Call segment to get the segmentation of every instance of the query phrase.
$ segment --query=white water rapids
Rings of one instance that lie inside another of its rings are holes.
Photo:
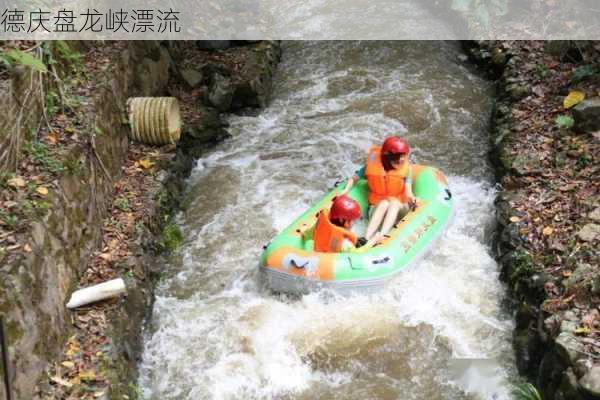
[[[151,325],[148,329],[139,383],[145,399],[161,400],[180,399],[509,399],[510,381],[515,373],[511,344],[512,318],[502,305],[505,293],[498,277],[498,267],[490,255],[494,192],[490,168],[485,160],[488,147],[487,124],[491,107],[490,85],[461,63],[457,43],[411,42],[287,42],[275,79],[272,104],[256,116],[230,116],[230,138],[200,160],[189,180],[188,207],[177,217],[187,240],[165,268],[169,271],[158,287]],[[381,294],[341,298],[329,293],[314,293],[297,299],[274,295],[259,287],[257,266],[262,247],[340,179],[351,175],[364,161],[367,149],[390,133],[405,136],[413,147],[412,161],[436,165],[446,172],[456,201],[456,215],[445,235],[419,264],[397,276]]]

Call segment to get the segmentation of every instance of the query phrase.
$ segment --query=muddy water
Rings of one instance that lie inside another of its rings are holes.
[[[272,104],[257,116],[231,116],[230,133],[234,136],[198,162],[189,182],[189,207],[178,218],[187,240],[168,265],[169,273],[159,286],[151,327],[147,333],[140,383],[145,399],[506,399],[514,370],[510,342],[512,321],[502,306],[504,291],[498,280],[498,267],[490,255],[489,236],[492,226],[494,192],[491,171],[486,162],[487,141],[486,126],[491,106],[491,87],[459,62],[459,47],[453,43],[374,42],[284,43],[284,56],[277,75]],[[297,299],[274,295],[259,286],[257,265],[262,246],[340,179],[351,175],[363,162],[369,146],[392,133],[407,137],[414,148],[413,161],[434,164],[446,171],[457,203],[456,218],[433,251],[416,266],[402,273],[382,293],[339,298],[333,293],[314,293]]]

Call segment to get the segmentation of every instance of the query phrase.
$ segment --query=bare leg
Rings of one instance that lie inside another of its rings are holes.
[[[378,203],[368,224],[365,237],[368,241],[373,236],[379,227],[385,215],[389,205],[389,201],[383,200]]]
[[[380,232],[384,235],[388,234],[389,232],[395,224],[402,204],[396,199],[391,200]]]
[[[409,210],[408,204],[399,202],[399,201],[395,199],[391,200],[386,216],[382,226],[381,233],[386,236],[391,230],[394,226],[399,218],[405,215]]]

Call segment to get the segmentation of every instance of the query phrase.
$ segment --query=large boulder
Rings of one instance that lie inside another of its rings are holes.
[[[200,41],[196,41],[196,45],[199,49],[206,50],[219,50],[226,49],[230,48],[232,44],[230,40],[198,40]]]
[[[573,115],[575,122],[575,130],[582,132],[593,132],[600,131],[600,97],[596,97],[585,100],[573,108]]]
[[[208,93],[208,103],[222,112],[230,110],[234,94],[234,87],[230,78],[219,73],[215,73],[212,77]]]
[[[204,79],[204,75],[201,70],[190,68],[184,68],[180,73],[182,78],[186,83],[189,87],[193,88],[199,86],[203,83]]]
[[[147,40],[149,41],[133,41],[129,43],[129,53],[132,58],[132,66],[135,71],[133,78],[136,91],[139,96],[155,96],[164,94],[169,75],[169,68],[172,62],[170,54],[167,48],[161,45],[159,41]]]
[[[587,374],[580,379],[579,383],[582,389],[594,398],[600,398],[600,363],[592,367],[587,373]]]

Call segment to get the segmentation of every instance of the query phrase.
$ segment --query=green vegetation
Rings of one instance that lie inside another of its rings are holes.
[[[45,73],[47,70],[46,66],[41,59],[36,57],[32,54],[18,49],[12,49],[4,53],[0,54],[0,61],[4,63],[9,68],[13,66],[20,65],[24,66],[29,67],[37,71]]]
[[[523,249],[514,252],[512,263],[513,267],[510,276],[510,281],[515,283],[514,291],[518,293],[519,285],[522,281],[527,279],[533,275],[536,271],[533,259],[529,253]]]
[[[19,220],[18,216],[14,214],[10,214],[0,210],[0,221],[2,221],[4,225],[6,225],[10,230],[14,230],[17,228]]]
[[[64,165],[53,156],[48,148],[45,144],[41,142],[32,141],[26,143],[24,147],[25,151],[31,156],[34,162],[38,164],[43,168],[53,173],[57,173],[61,172],[65,169]]]
[[[561,129],[571,129],[574,125],[574,121],[572,117],[565,115],[561,115],[555,118],[555,125]]]
[[[78,176],[82,176],[84,171],[83,163],[81,159],[77,158],[70,158],[64,161],[64,165],[66,169],[71,175]]]
[[[131,382],[130,381],[128,385],[129,393],[129,399],[132,400],[138,400],[142,399],[142,394],[141,390],[135,383]]]
[[[161,242],[166,251],[171,252],[179,247],[183,241],[183,234],[180,228],[175,222],[171,221],[164,228],[162,234],[162,240]]]
[[[543,400],[539,392],[536,387],[529,383],[524,383],[519,385],[513,390],[513,394],[516,400]]]
[[[50,88],[46,93],[45,100],[45,105],[47,113],[49,118],[57,114],[60,109],[60,100],[61,102],[60,96],[55,90]]]
[[[115,206],[120,210],[124,212],[128,212],[131,211],[131,207],[128,198],[124,197],[119,197],[115,202]]]
[[[575,84],[579,83],[592,77],[600,76],[600,65],[589,64],[591,65],[586,65],[578,67],[573,73],[571,80],[572,83]]]

